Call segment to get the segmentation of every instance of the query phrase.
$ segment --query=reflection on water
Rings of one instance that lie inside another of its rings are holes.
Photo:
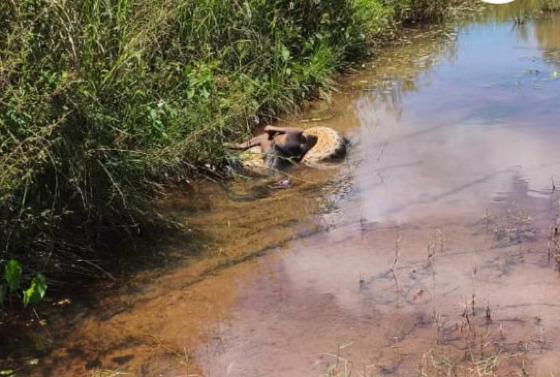
[[[455,33],[438,30],[439,42],[434,44],[434,35],[414,38],[377,59],[369,71],[358,76],[359,92],[336,100],[330,125],[346,130],[354,142],[351,152],[351,194],[337,204],[337,216],[330,231],[290,244],[289,250],[278,258],[260,260],[262,272],[242,286],[231,318],[224,321],[215,335],[197,354],[207,376],[288,376],[467,375],[553,375],[559,372],[560,334],[557,318],[560,308],[555,299],[560,291],[554,260],[559,199],[556,184],[560,170],[560,130],[555,124],[560,106],[560,83],[548,57],[560,35],[553,33],[560,23],[556,16],[539,18],[516,29],[511,17],[532,4],[517,2],[509,7],[493,8]]]
[[[533,24],[534,35],[539,47],[542,51],[545,62],[556,67],[560,67],[560,24],[558,21],[559,15],[552,15],[552,16],[540,19]]]
[[[45,338],[50,341],[32,375],[91,375],[96,368],[118,369],[142,376],[204,375],[208,377],[343,376],[553,375],[560,372],[560,328],[558,321],[560,288],[554,260],[560,241],[556,230],[559,210],[560,130],[556,124],[560,109],[558,62],[560,45],[559,16],[542,16],[514,28],[512,17],[535,6],[536,1],[517,1],[507,6],[491,7],[466,23],[416,32],[378,57],[362,72],[350,76],[332,104],[316,103],[308,112],[285,123],[302,127],[319,121],[348,135],[353,142],[347,161],[336,169],[315,170],[299,169],[288,173],[295,187],[284,191],[271,190],[269,181],[238,181],[225,190],[206,184],[195,197],[178,197],[162,205],[195,232],[204,245],[174,241],[165,246],[180,254],[195,246],[202,251],[161,276],[139,274],[118,291],[91,306],[52,320]]]

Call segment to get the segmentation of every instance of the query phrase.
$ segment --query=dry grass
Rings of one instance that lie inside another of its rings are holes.
[[[467,360],[462,360],[464,356],[459,358],[448,354],[448,352],[440,348],[434,348],[424,354],[419,366],[419,374],[423,377],[448,377],[452,376],[475,377],[482,377],[495,376],[501,361],[500,351],[485,355],[467,353]]]

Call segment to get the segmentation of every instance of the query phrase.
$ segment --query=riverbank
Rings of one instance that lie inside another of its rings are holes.
[[[59,275],[98,275],[111,245],[125,237],[134,237],[148,227],[162,223],[151,201],[163,191],[163,184],[189,184],[194,173],[201,170],[212,176],[231,159],[222,148],[222,141],[247,136],[254,126],[297,109],[306,99],[328,96],[335,73],[348,68],[408,24],[442,19],[449,4],[448,0],[403,1],[350,0],[281,2],[143,1],[122,0],[111,3],[86,0],[60,4],[39,0],[31,2],[6,2],[0,5],[0,17],[6,21],[0,27],[0,165],[0,262],[13,258],[22,262],[24,281],[40,270]]]

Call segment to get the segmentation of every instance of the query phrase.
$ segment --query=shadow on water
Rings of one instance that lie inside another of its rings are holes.
[[[188,240],[175,239],[153,248],[182,256],[168,268],[134,274],[122,285],[92,299],[74,299],[43,318],[48,322],[23,332],[36,348],[19,350],[29,375],[58,376],[102,375],[103,370],[121,371],[140,376],[349,376],[548,375],[560,372],[560,327],[557,323],[559,285],[555,259],[560,251],[558,235],[559,196],[556,184],[560,170],[560,129],[556,124],[560,110],[558,62],[560,17],[539,15],[526,21],[522,27],[514,27],[514,16],[531,11],[536,2],[519,0],[508,6],[492,7],[467,21],[411,33],[345,81],[331,103],[315,103],[304,113],[283,122],[301,127],[321,123],[337,129],[353,140],[348,160],[335,169],[295,169],[287,173],[294,186],[287,190],[272,190],[270,181],[238,179],[225,189],[212,184],[199,185],[192,195],[175,195],[161,203],[161,209],[192,232]]]

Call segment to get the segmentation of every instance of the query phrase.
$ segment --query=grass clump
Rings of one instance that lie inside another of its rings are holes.
[[[560,0],[540,0],[540,6],[542,11],[549,12],[559,12],[560,10]]]
[[[438,20],[442,20],[449,4],[449,0],[393,0],[391,3],[396,10],[398,18],[402,20],[406,24],[412,24],[422,22]]]
[[[371,44],[383,36],[391,35],[399,25],[440,18],[448,0],[301,0],[250,0],[240,1],[206,0],[7,0],[0,2],[0,110],[0,261],[15,257],[34,271],[48,269],[86,271],[90,263],[79,268],[81,262],[95,258],[95,250],[127,234],[132,234],[155,218],[150,202],[157,190],[157,183],[169,178],[182,179],[200,165],[215,169],[227,161],[221,144],[226,139],[248,134],[255,124],[292,109],[303,100],[328,89],[333,73],[363,56]]]

